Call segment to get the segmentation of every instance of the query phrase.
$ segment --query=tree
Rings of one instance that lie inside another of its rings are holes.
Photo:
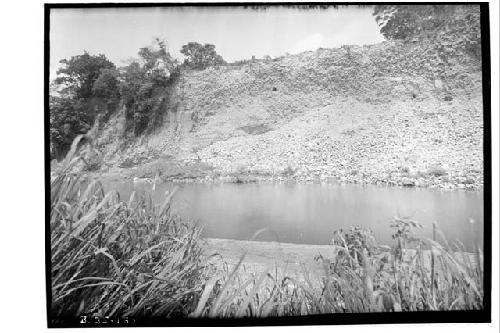
[[[177,61],[170,55],[167,49],[167,43],[159,38],[154,38],[153,44],[149,46],[141,48],[138,53],[139,57],[139,62],[143,70],[153,77],[160,79],[168,79],[176,70],[178,65]]]
[[[178,74],[178,68],[176,60],[172,58],[166,49],[166,43],[160,39],[156,38],[153,45],[141,48],[138,53],[139,59],[133,61],[127,66],[121,69],[122,73],[122,81],[120,85],[120,91],[126,110],[126,116],[127,128],[131,128],[136,136],[142,134],[149,126],[160,122],[163,112],[162,105],[164,101],[161,96],[165,95],[165,88],[171,84],[176,78]]]
[[[95,82],[101,74],[101,71],[105,69],[115,69],[115,65],[102,54],[94,56],[85,51],[84,54],[71,57],[69,60],[64,59],[59,62],[64,66],[57,71],[58,77],[53,81],[57,84],[64,86],[63,93],[71,95],[75,98],[87,98],[91,97],[93,93],[92,89]]]
[[[105,98],[114,98],[118,97],[119,93],[119,74],[118,70],[106,68],[101,70],[101,72],[99,76],[96,80],[93,85],[92,92],[94,96]]]
[[[190,42],[187,44],[182,46],[182,49],[179,51],[187,58],[183,61],[185,65],[191,68],[200,70],[213,66],[225,64],[225,62],[221,56],[215,52],[215,45],[209,44],[202,44],[195,42]]]
[[[75,99],[64,97],[49,96],[49,118],[50,124],[49,128],[51,148],[51,158],[58,158],[63,157],[70,146],[74,138],[79,134],[86,133],[91,127],[93,120],[93,115],[87,111],[84,99]]]
[[[440,13],[442,8],[441,6],[421,5],[375,5],[373,15],[381,28],[380,31],[382,35],[388,39],[393,40],[401,39],[403,40],[411,38],[415,36],[423,30],[431,30],[438,26],[440,21],[442,21]]]
[[[53,157],[59,158],[63,156],[71,145],[73,139],[79,134],[83,134],[90,129],[97,115],[107,114],[115,109],[119,99],[118,80],[118,74],[113,63],[102,54],[95,56],[85,51],[83,54],[59,61],[63,66],[57,71],[58,77],[51,83],[51,95],[49,99],[50,119],[50,137]]]
[[[424,38],[442,46],[444,52],[461,49],[476,57],[480,57],[481,40],[480,29],[480,11],[478,5],[376,5],[373,14],[379,26],[381,34],[389,40],[404,40]]]
[[[417,46],[414,54],[408,54],[404,57],[414,62],[414,68],[426,67],[434,78],[438,78],[444,83],[443,90],[446,98],[450,98],[451,91],[448,84],[464,81],[456,80],[462,73],[459,66],[452,65],[458,63],[465,63],[475,66],[480,65],[481,55],[480,10],[479,5],[376,5],[373,14],[380,28],[380,32],[389,40],[424,41]]]

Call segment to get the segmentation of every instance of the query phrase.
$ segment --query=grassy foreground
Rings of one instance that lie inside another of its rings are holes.
[[[395,219],[392,225],[397,246],[378,246],[370,232],[359,228],[335,232],[332,241],[332,255],[327,258],[320,255],[315,258],[322,266],[321,272],[304,272],[302,279],[275,274],[275,268],[271,267],[257,274],[241,274],[241,267],[246,255],[241,256],[234,266],[225,265],[221,256],[204,257],[200,230],[171,213],[170,204],[173,193],[167,193],[162,206],[154,206],[150,199],[134,195],[125,203],[115,191],[105,193],[99,181],[90,182],[69,172],[71,161],[67,166],[52,175],[51,186],[50,237],[51,254],[52,316],[77,317],[83,314],[103,316],[172,317],[205,317],[279,316],[345,312],[447,310],[479,309],[483,307],[482,253],[466,254],[463,248],[451,246],[443,238],[440,242],[413,238],[412,229],[419,226],[416,222],[406,219]]]

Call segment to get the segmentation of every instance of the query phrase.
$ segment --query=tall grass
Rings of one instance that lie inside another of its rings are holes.
[[[431,240],[415,238],[413,231],[420,224],[409,219],[395,218],[392,226],[397,245],[390,247],[378,245],[371,232],[358,228],[336,231],[332,241],[332,256],[314,258],[322,267],[321,273],[311,273],[304,269],[303,276],[280,276],[276,267],[269,267],[261,273],[255,273],[249,278],[240,273],[245,256],[233,267],[211,265],[203,251],[199,229],[171,214],[170,204],[174,191],[166,195],[164,203],[159,206],[153,204],[150,197],[140,197],[134,192],[126,203],[115,191],[105,192],[99,181],[91,181],[71,172],[72,166],[79,161],[75,154],[77,142],[60,168],[51,175],[50,245],[51,249],[52,317],[74,317],[84,314],[103,316],[180,317],[248,317],[291,316],[326,313],[481,309],[483,305],[482,256],[478,247],[474,255],[467,254],[463,245],[450,245],[444,238]]]
[[[463,246],[454,247],[431,240],[414,238],[410,226],[418,226],[416,222],[406,219],[395,218],[394,225],[398,245],[391,247],[377,245],[371,232],[358,228],[336,232],[332,244],[334,254],[328,258],[319,256],[315,259],[323,266],[323,274],[311,277],[305,268],[302,279],[287,277],[277,278],[278,274],[268,270],[245,281],[239,281],[234,277],[241,266],[241,262],[215,282],[208,283],[205,288],[204,296],[219,283],[218,291],[212,292],[212,297],[217,301],[204,303],[204,311],[199,303],[196,314],[212,317],[284,316],[316,314],[403,311],[470,310],[483,308],[482,270],[482,257],[480,252],[475,254],[466,253]],[[320,279],[319,286],[313,279]]]
[[[162,206],[153,206],[151,201],[133,194],[128,202],[123,202],[115,191],[105,193],[101,184],[97,181],[87,182],[77,175],[62,173],[51,180],[51,214],[50,218],[51,238],[51,249],[52,313],[53,317],[87,314],[102,316],[186,316],[193,311],[201,290],[205,268],[201,260],[202,249],[199,242],[200,230],[187,223],[182,222],[170,212],[170,203],[173,193],[167,196]]]

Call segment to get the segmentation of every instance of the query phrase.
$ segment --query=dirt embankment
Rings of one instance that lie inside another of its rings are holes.
[[[325,264],[321,259],[332,260],[339,254],[332,245],[296,244],[273,242],[248,241],[207,238],[204,242],[204,256],[209,262],[213,258],[223,258],[223,260],[214,260],[222,271],[224,263],[228,265],[229,272],[235,268],[242,259],[241,266],[238,272],[240,278],[245,279],[262,274],[267,271],[273,274],[278,278],[290,277],[299,282],[310,283],[316,287],[321,285],[322,279],[325,275]],[[466,260],[474,265],[478,263],[478,255],[474,253],[460,252],[453,252],[452,255],[457,262],[462,263]],[[416,254],[414,249],[404,249],[403,256],[405,261],[412,261]],[[424,264],[430,272],[431,262],[431,250],[424,250]],[[484,259],[480,256],[480,264],[482,265]],[[387,255],[394,255],[385,249]]]
[[[333,181],[395,185],[474,189],[483,187],[482,136],[483,132],[481,80],[480,64],[469,57],[459,54],[444,65],[437,60],[430,46],[421,43],[407,44],[385,42],[373,46],[326,49],[265,61],[256,61],[237,67],[228,66],[184,73],[171,96],[170,104],[165,110],[164,125],[155,132],[125,143],[120,138],[123,110],[108,123],[99,140],[104,160],[103,172],[128,176],[152,176],[159,170],[165,179],[204,181],[226,181],[291,180],[299,182],[318,181]]]

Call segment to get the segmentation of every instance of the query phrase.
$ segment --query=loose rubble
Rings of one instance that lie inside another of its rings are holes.
[[[433,60],[425,56],[428,45],[386,42],[371,46],[326,49],[270,60],[260,60],[237,67],[226,66],[184,73],[171,99],[164,126],[154,133],[122,143],[113,129],[121,121],[117,114],[100,138],[104,158],[103,171],[110,173],[132,167],[133,173],[144,174],[152,164],[165,175],[164,179],[173,181],[224,182],[290,181],[297,182],[332,182],[443,188],[448,189],[481,189],[483,185],[483,118],[480,65],[460,56],[450,60],[449,77],[437,77]],[[179,166],[176,173],[168,172],[173,162]]]

